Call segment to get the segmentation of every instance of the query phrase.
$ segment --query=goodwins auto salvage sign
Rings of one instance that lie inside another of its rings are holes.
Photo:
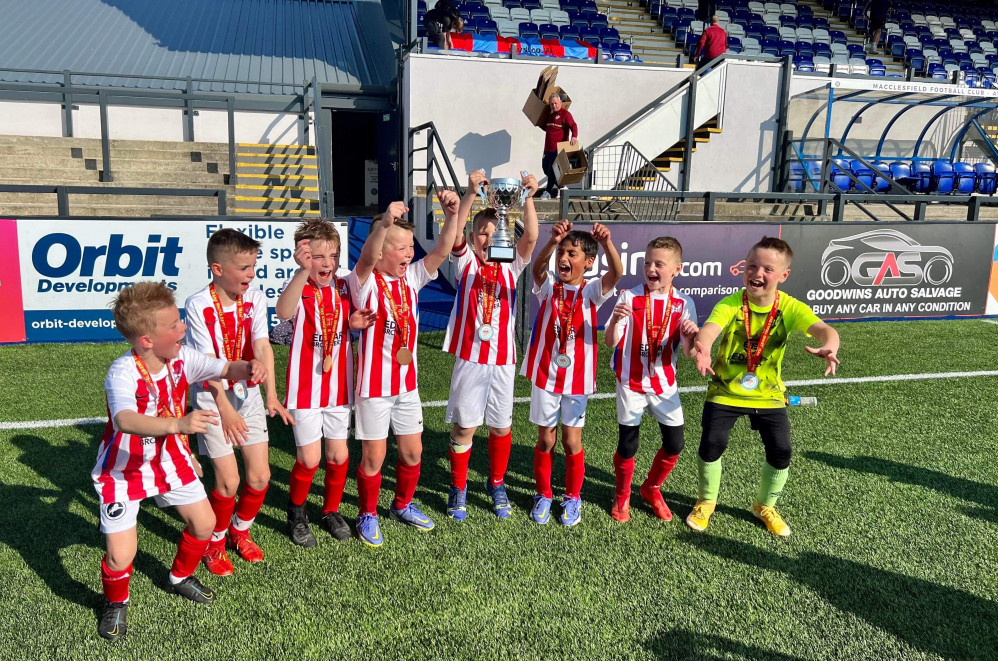
[[[791,276],[783,287],[789,293],[805,301],[824,319],[973,316],[984,315],[995,226],[981,223],[898,223],[854,224],[783,226],[782,237],[790,243],[795,253]]]
[[[266,293],[271,312],[284,283],[298,268],[292,259],[294,222],[149,220],[0,220],[0,229],[7,240],[0,247],[0,299],[8,312],[13,307],[23,309],[23,329],[15,325],[0,332],[0,342],[51,342],[119,340],[109,306],[115,295],[125,286],[146,280],[161,281],[176,292],[177,305],[182,308],[186,297],[205,286],[211,280],[205,253],[209,236],[219,229],[228,226],[261,241],[254,285]],[[337,224],[343,238],[343,260],[346,264],[346,225]]]

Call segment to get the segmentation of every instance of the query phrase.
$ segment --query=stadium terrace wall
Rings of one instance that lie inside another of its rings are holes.
[[[780,289],[812,306],[820,317],[830,321],[971,317],[998,314],[998,224],[992,223],[816,223],[608,223],[625,268],[617,291],[643,284],[644,248],[652,238],[670,234],[683,244],[684,269],[674,282],[676,288],[690,295],[696,305],[699,324],[704,322],[717,301],[743,287],[744,259],[750,247],[763,236],[781,236],[795,251],[791,276]],[[606,259],[601,250],[598,261],[585,277],[595,277],[606,272]],[[600,325],[605,325],[614,305],[608,303],[599,310]],[[537,314],[537,299],[531,296],[530,318]],[[542,222],[541,238],[548,236],[551,224]]]
[[[108,305],[123,286],[142,280],[160,280],[175,291],[178,304],[211,281],[205,258],[208,236],[222,227],[232,227],[262,242],[253,285],[266,293],[272,326],[277,322],[273,307],[285,283],[298,268],[293,259],[293,223],[243,219],[159,220],[139,219],[0,219],[0,304],[6,315],[0,330],[0,342],[72,342],[120,340]],[[343,241],[341,264],[347,266],[349,242]],[[350,235],[346,222],[335,223],[342,237]]]
[[[522,114],[522,107],[540,72],[551,61],[493,59],[413,54],[403,63],[403,94],[407,127],[432,121],[440,133],[458,177],[465,182],[468,172],[482,167],[489,176],[512,176],[523,168],[540,175],[543,133]],[[751,192],[770,191],[780,108],[780,63],[729,60],[720,65],[724,79],[720,88],[723,99],[718,119],[723,131],[711,136],[711,142],[698,145],[692,161],[690,189],[704,191]],[[637,65],[611,65],[560,61],[557,82],[572,97],[571,111],[580,128],[580,142],[588,148],[593,140],[613,130],[689,75],[691,70]],[[666,176],[678,186],[680,167],[676,167]],[[633,145],[649,159],[659,156],[637,144]],[[425,180],[417,172],[413,183],[420,186]],[[417,168],[425,165],[416,157]]]
[[[186,119],[181,108],[154,108],[111,104],[108,108],[108,125],[111,139],[165,141],[182,141],[186,140]],[[287,113],[236,111],[234,115],[236,141],[246,143],[305,144],[307,132],[309,144],[314,144],[314,131],[305,132],[306,120],[301,119],[299,113]],[[61,106],[57,103],[2,101],[0,105],[0,134],[49,137],[63,137],[63,118]],[[198,142],[228,143],[227,111],[199,109],[194,119],[194,135]],[[98,104],[74,103],[73,118],[74,138],[100,138],[100,113]]]

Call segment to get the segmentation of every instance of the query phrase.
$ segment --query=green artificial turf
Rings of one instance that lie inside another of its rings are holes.
[[[495,519],[483,487],[487,466],[486,439],[480,432],[470,461],[468,520],[460,525],[445,518],[448,473],[444,408],[426,408],[423,473],[416,499],[437,522],[436,530],[423,534],[383,519],[384,547],[370,550],[355,540],[339,544],[315,525],[318,548],[295,548],[284,534],[288,475],[295,457],[290,432],[271,423],[273,480],[253,533],[267,560],[253,567],[236,558],[232,577],[198,576],[220,595],[211,608],[197,606],[162,591],[181,525],[174,513],[148,504],[141,513],[127,639],[112,646],[95,636],[102,538],[97,528],[97,500],[89,478],[101,426],[0,431],[0,599],[0,659],[423,658],[991,659],[998,658],[998,470],[994,461],[998,424],[998,378],[976,378],[809,386],[793,392],[820,397],[819,406],[791,409],[795,456],[780,509],[794,532],[789,539],[775,539],[746,510],[755,492],[763,453],[756,434],[740,421],[725,455],[719,507],[706,534],[695,534],[681,523],[696,498],[696,452],[703,393],[684,393],[687,448],[663,490],[677,520],[661,523],[633,495],[632,521],[621,525],[610,519],[616,427],[614,399],[592,400],[584,434],[587,466],[582,523],[574,528],[530,523],[533,429],[524,403],[515,408],[514,443],[507,482],[515,512],[509,522]],[[998,326],[970,321],[841,324],[843,377],[994,369],[998,362]],[[104,373],[124,344],[0,347],[0,421],[102,416]],[[423,401],[446,400],[452,358],[439,352],[440,335],[424,334],[420,351]],[[785,379],[820,378],[824,363],[804,353],[798,336],[785,358]],[[658,445],[657,425],[645,420],[635,479],[641,480]],[[352,465],[342,511],[351,522],[358,512],[353,471],[360,447],[351,440]],[[389,451],[380,506],[388,507],[394,482],[394,454]],[[600,392],[613,390],[606,350],[601,353]],[[681,359],[680,385],[705,384]],[[322,472],[310,496],[312,519],[318,520]],[[556,491],[562,483],[564,464],[560,453],[553,468]],[[277,350],[280,383],[287,351]],[[520,377],[516,393],[528,394],[528,384]]]

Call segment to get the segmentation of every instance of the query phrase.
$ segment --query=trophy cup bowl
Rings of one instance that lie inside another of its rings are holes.
[[[523,188],[519,179],[511,178],[494,178],[489,181],[486,189],[484,184],[480,186],[478,191],[484,205],[495,208],[497,216],[497,225],[488,250],[488,259],[492,262],[513,262],[515,255],[514,241],[509,229],[508,215],[510,211],[522,207],[526,200],[527,190]]]

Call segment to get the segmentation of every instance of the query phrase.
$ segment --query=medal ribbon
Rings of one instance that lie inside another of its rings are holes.
[[[320,287],[315,283],[308,281],[314,290],[319,313],[318,314],[322,332],[323,352],[323,356],[332,356],[335,334],[338,330],[339,319],[340,315],[340,301],[337,295],[337,283],[334,278],[331,288],[332,296],[332,314],[327,313],[322,305],[323,299]]]
[[[658,357],[662,340],[669,325],[671,317],[674,301],[671,286],[667,296],[667,300],[663,322],[661,325],[654,325],[653,302],[649,288],[645,285],[644,289],[646,301],[646,330],[648,338],[649,348],[649,371],[653,371],[655,362]]]
[[[747,340],[746,354],[747,368],[748,373],[754,373],[761,362],[764,348],[768,341],[772,330],[778,309],[779,294],[777,290],[774,301],[753,352],[751,345],[750,310],[747,292],[743,291],[742,303],[743,317]]]
[[[399,279],[402,298],[401,304],[396,300],[391,289],[381,273],[375,272],[374,276],[377,284],[382,293],[387,300],[392,315],[399,327],[399,337],[404,348],[408,348],[409,336],[409,307],[408,286],[404,277]]]
[[[243,319],[244,309],[242,295],[238,296],[236,300],[235,323],[235,333],[230,336],[229,327],[225,324],[224,310],[216,291],[214,283],[209,286],[209,291],[212,299],[222,337],[222,348],[226,359],[231,361],[240,360],[243,340]],[[224,381],[231,387],[231,381]]]
[[[137,369],[146,385],[150,395],[155,394],[157,406],[157,416],[166,418],[173,417],[180,419],[185,416],[182,404],[182,396],[178,398],[178,389],[168,362],[166,365],[167,373],[170,383],[170,403],[164,401],[159,395],[159,391],[155,384],[147,367],[142,359],[133,349],[132,354]],[[185,447],[189,449],[188,435],[177,433],[176,437]]]
[[[478,274],[483,283],[483,294],[482,313],[484,325],[491,326],[493,312],[495,307],[499,273],[499,264],[495,263],[490,265],[480,263]]]
[[[565,354],[569,331],[574,325],[575,316],[577,311],[581,309],[582,297],[582,286],[579,287],[575,294],[571,307],[567,307],[564,302],[565,294],[563,283],[558,283],[554,285],[554,295],[557,302],[556,311],[560,324],[560,332],[558,338],[560,351]]]

